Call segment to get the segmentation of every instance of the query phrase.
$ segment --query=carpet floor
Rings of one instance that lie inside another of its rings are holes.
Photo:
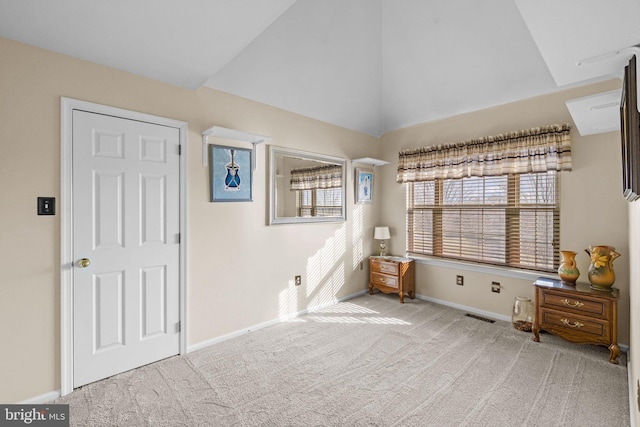
[[[362,296],[181,356],[177,356],[82,387],[53,403],[70,403],[70,421],[73,426],[490,426],[630,426],[626,360],[622,353],[619,365],[610,364],[606,347],[572,344],[549,334],[542,334],[540,343],[532,342],[532,334],[515,330],[508,321],[491,323],[465,316],[462,311],[417,299],[400,304],[396,295],[375,294]]]

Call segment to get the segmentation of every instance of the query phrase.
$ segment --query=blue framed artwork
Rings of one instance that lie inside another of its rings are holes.
[[[233,202],[252,201],[252,170],[251,149],[214,145],[209,145],[209,165],[210,187],[210,202]]]
[[[355,180],[356,184],[355,193],[356,199],[356,203],[372,203],[373,197],[373,173],[371,170],[361,169],[356,169],[356,178]]]

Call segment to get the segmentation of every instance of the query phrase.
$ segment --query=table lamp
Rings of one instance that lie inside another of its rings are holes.
[[[374,239],[380,240],[380,256],[386,256],[385,248],[386,248],[385,240],[390,239],[390,232],[389,227],[383,226],[379,227],[375,227],[374,232]]]

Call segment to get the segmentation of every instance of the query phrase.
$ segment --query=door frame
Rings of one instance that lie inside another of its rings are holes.
[[[187,258],[187,193],[188,123],[176,120],[69,98],[61,97],[61,170],[60,201],[59,205],[61,242],[60,253],[61,260],[60,269],[61,278],[60,299],[61,355],[61,395],[63,396],[73,391],[73,346],[74,342],[73,325],[73,248],[73,213],[72,158],[72,116],[74,110],[79,110],[176,128],[179,130],[179,139],[181,150],[179,180],[180,201],[179,208],[180,224],[179,275],[179,318],[180,322],[179,343],[179,354],[187,354],[187,322],[186,286],[187,280],[186,268]]]

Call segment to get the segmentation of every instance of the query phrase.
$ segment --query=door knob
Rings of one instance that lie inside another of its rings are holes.
[[[85,268],[89,266],[91,262],[90,259],[86,258],[83,258],[79,260],[77,264],[79,268]]]

